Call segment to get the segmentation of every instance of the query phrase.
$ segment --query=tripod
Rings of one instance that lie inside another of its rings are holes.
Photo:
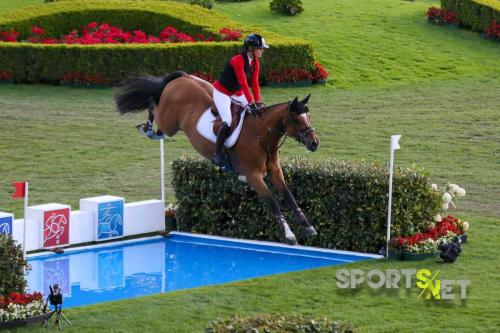
[[[57,304],[59,305],[54,305],[55,309],[51,312],[48,314],[43,323],[44,326],[48,328],[49,326],[49,321],[51,317],[55,314],[56,314],[55,324],[56,323],[58,327],[58,329],[62,329],[61,322],[61,318],[70,326],[72,326],[71,322],[68,320],[62,312],[62,304]]]

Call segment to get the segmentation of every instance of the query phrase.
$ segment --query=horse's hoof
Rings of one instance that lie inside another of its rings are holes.
[[[304,229],[304,233],[306,237],[312,237],[317,235],[317,233],[314,227],[313,226],[309,226]]]
[[[285,240],[286,244],[294,246],[298,245],[298,243],[295,237],[291,238],[285,237]]]

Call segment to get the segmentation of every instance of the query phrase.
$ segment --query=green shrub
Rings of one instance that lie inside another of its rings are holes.
[[[300,13],[304,10],[302,6],[302,1],[300,0],[272,0],[270,3],[270,9],[278,12],[284,15],[292,16],[296,15]]]
[[[212,0],[188,0],[188,3],[192,5],[197,5],[203,7],[203,8],[212,9],[214,5],[214,1]]]
[[[284,161],[283,166],[286,181],[290,190],[306,215],[318,231],[318,235],[311,240],[307,240],[303,237],[299,226],[288,211],[284,210],[296,233],[299,243],[322,247],[376,253],[385,245],[386,232],[388,179],[388,169],[377,164],[369,163],[332,161],[309,161],[300,159]],[[267,204],[247,185],[238,181],[235,176],[222,173],[208,162],[190,159],[180,159],[173,162],[173,184],[179,205],[177,216],[180,230],[199,233],[250,239],[280,241],[282,234]],[[425,229],[440,209],[441,201],[439,194],[431,190],[426,176],[414,170],[396,169],[394,177],[392,229],[392,235],[408,235]],[[282,207],[286,207],[282,199],[280,199]]]
[[[23,257],[23,251],[20,245],[17,245],[11,237],[4,234],[0,234],[0,295],[6,296],[11,292],[23,292],[26,286],[26,282],[24,278],[24,270],[27,266],[27,262]]]
[[[217,77],[229,57],[240,50],[242,42],[215,42],[164,44],[72,45],[54,45],[23,43],[0,43],[0,71],[12,72],[14,82],[57,83],[68,73],[79,73],[106,77],[109,83],[118,82],[130,76],[141,74],[161,75],[180,69],[189,72],[204,72]],[[203,8],[180,3],[149,1],[109,1],[103,2],[81,1],[61,1],[14,11],[0,18],[0,31],[8,31],[14,28],[21,33],[21,39],[29,34],[33,25],[43,27],[48,35],[56,37],[69,33],[72,29],[81,27],[91,22],[105,22],[129,30],[139,29],[149,34],[158,35],[167,25],[171,25],[180,31],[193,35],[199,33],[216,37],[222,27],[242,30],[243,35],[253,32],[262,33],[271,46],[262,61],[262,77],[271,69],[285,69],[291,62],[300,68],[312,69],[314,58],[311,44],[303,40],[283,37],[279,35],[251,27],[243,27],[221,15]]]
[[[214,321],[209,324],[205,331],[207,333],[245,333],[262,332],[285,333],[294,332],[299,333],[303,332],[328,333],[350,333],[354,331],[350,323],[346,322],[333,322],[326,318],[314,318],[310,316],[300,315],[291,315],[263,314],[251,316],[246,317],[236,316],[226,319],[219,319]]]
[[[445,8],[454,12],[457,14],[462,25],[473,30],[483,32],[484,28],[491,25],[494,19],[495,20],[500,23],[500,1],[496,0],[441,0],[441,8]]]

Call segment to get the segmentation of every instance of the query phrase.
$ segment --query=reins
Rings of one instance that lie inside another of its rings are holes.
[[[284,130],[277,130],[275,127],[274,129],[267,125],[261,117],[262,112],[256,115],[254,113],[253,115],[260,120],[266,128],[267,137],[273,133],[277,133],[280,139],[284,134],[284,137],[278,147],[271,152],[264,146],[262,137],[258,134],[256,128],[255,123],[253,127],[255,135],[260,145],[267,154],[269,156],[270,156],[280,149],[285,142],[288,136],[287,132],[288,128],[293,121],[291,117],[290,107],[292,102],[288,102],[287,109],[287,119],[284,125]],[[306,136],[310,133],[314,131],[314,128],[308,127],[302,131],[298,129],[296,125],[295,125],[297,132],[297,137],[293,137],[296,141],[302,144],[306,144]],[[260,104],[264,105],[263,109],[268,109],[269,107],[262,103]]]

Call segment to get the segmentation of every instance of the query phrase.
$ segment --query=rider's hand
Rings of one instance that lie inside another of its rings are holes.
[[[252,102],[248,104],[248,109],[250,113],[255,115],[259,114],[259,104],[256,102]]]

